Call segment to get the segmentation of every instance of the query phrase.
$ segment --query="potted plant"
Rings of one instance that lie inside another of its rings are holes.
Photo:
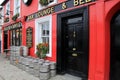
[[[9,17],[6,17],[4,20],[4,22],[9,22]]]
[[[36,55],[41,59],[47,58],[46,57],[47,52],[48,54],[49,48],[48,43],[39,43],[37,46],[37,50]]]
[[[19,13],[15,14],[12,18],[12,20],[17,21],[15,20],[19,17]]]
[[[39,3],[43,6],[49,5],[48,4],[48,0],[39,0]]]

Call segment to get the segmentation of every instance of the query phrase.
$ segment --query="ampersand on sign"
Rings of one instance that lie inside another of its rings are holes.
[[[62,9],[66,9],[67,7],[66,3],[62,3]]]

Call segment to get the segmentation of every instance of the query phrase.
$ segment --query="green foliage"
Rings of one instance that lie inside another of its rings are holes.
[[[4,22],[9,22],[9,17],[6,17],[4,20]]]
[[[37,46],[37,50],[36,54],[39,58],[44,59],[45,58],[47,53],[48,53],[49,49],[48,43],[39,43]]]
[[[19,13],[18,13],[12,17],[12,20],[17,21],[15,20],[19,17]]]
[[[43,6],[49,5],[48,4],[48,0],[39,0],[39,3]]]

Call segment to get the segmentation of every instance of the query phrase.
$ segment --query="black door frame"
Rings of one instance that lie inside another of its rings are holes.
[[[69,17],[69,16],[78,15],[82,13],[83,13],[83,19],[84,17],[83,21],[84,19],[83,23],[84,21],[83,25],[86,29],[85,35],[87,35],[87,37],[85,37],[86,42],[85,40],[86,43],[83,44],[87,45],[86,48],[86,50],[87,48],[86,53],[88,53],[88,70],[89,72],[89,31],[88,27],[89,29],[88,24],[89,24],[88,21],[88,6],[87,6],[85,7],[84,7],[72,10],[61,13],[57,15],[57,72],[58,74],[62,74],[66,73],[65,70],[66,70],[65,67],[65,60],[64,62],[65,56],[63,55],[65,55],[63,50],[61,49],[63,49],[62,42],[62,34],[63,36],[62,32],[62,28],[63,30],[62,25],[62,18]],[[88,78],[88,72],[87,75],[86,75]]]
[[[120,14],[120,10],[118,10],[113,16],[110,23],[110,72],[109,76],[110,80],[118,80],[119,79],[119,75],[118,75],[120,72],[120,63],[118,59],[119,59],[119,57],[118,53],[120,52],[119,49],[120,45],[118,41],[119,41],[119,40],[116,42],[115,43],[116,39],[115,41],[116,36],[115,38],[116,34],[115,31],[116,33],[118,29],[119,31],[120,24],[119,24],[115,22],[118,17]],[[117,37],[119,37],[118,35]]]

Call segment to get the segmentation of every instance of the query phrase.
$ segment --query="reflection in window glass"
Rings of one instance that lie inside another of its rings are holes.
[[[11,34],[10,38],[11,36],[11,46],[20,46],[22,42],[22,29],[15,29],[17,30],[13,30],[9,31],[12,32],[9,34]]]
[[[16,46],[19,46],[19,29],[17,29],[16,32]]]
[[[41,24],[42,26],[42,33],[41,38],[42,36],[42,42],[50,44],[49,43],[49,22],[45,22]]]
[[[15,0],[14,3],[15,1],[14,5],[15,3],[15,8],[14,6],[15,10],[14,14],[20,13],[20,0]]]
[[[15,46],[15,30],[13,30],[13,46]]]
[[[11,45],[10,43],[11,46],[13,44],[12,40],[13,42],[12,38],[13,40],[12,34],[13,36],[12,31],[10,31],[10,37],[11,35],[10,40]]]

